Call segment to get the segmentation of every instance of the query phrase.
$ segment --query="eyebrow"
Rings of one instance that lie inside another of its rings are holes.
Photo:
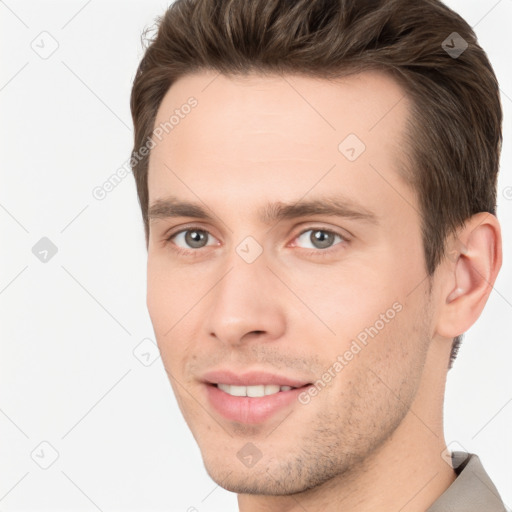
[[[280,201],[266,204],[258,211],[261,222],[268,225],[276,223],[282,220],[287,220],[314,215],[323,215],[340,217],[363,221],[377,225],[378,219],[375,213],[347,198],[337,197],[322,197],[311,200],[286,203]],[[209,209],[199,204],[181,200],[172,196],[156,200],[148,209],[148,220],[159,219],[164,219],[176,217],[191,217],[211,221],[215,221],[215,214],[209,213]]]

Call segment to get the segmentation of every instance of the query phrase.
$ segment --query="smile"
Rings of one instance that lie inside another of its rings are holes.
[[[296,389],[290,386],[268,385],[260,385],[242,386],[219,383],[218,382],[217,387],[229,395],[239,397],[261,397],[275,394],[279,392],[288,391],[292,389]]]

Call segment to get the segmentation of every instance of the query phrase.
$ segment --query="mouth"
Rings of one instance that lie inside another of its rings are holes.
[[[304,407],[299,399],[300,395],[313,385],[309,383],[298,387],[286,385],[266,384],[244,386],[221,383],[205,383],[207,404],[217,413],[227,420],[245,424],[263,424],[279,413],[283,415],[292,408]]]
[[[258,369],[239,371],[226,368],[209,371],[201,376],[206,401],[211,408],[225,419],[241,423],[252,424],[263,423],[279,412],[284,414],[285,410],[301,406],[300,395],[313,384],[307,381]]]

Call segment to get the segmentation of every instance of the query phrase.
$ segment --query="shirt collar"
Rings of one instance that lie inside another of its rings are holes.
[[[452,465],[457,475],[457,477],[447,490],[428,508],[426,512],[508,512],[497,490],[484,469],[477,455],[459,451],[452,453]]]

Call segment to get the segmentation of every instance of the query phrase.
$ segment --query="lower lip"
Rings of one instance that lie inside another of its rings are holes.
[[[223,391],[213,384],[206,384],[208,399],[213,408],[217,411],[224,417],[229,420],[250,424],[261,423],[265,421],[280,410],[289,406],[298,399],[299,394],[308,389],[309,385],[260,397],[241,397],[233,396]]]

